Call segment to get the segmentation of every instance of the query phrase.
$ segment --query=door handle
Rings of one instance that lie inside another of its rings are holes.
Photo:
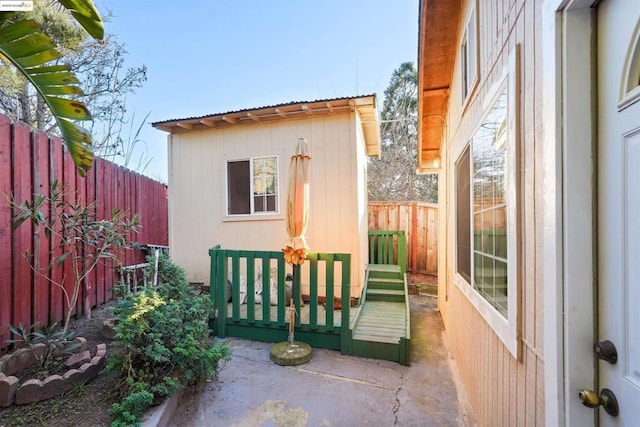
[[[603,340],[605,341],[596,342],[593,347],[595,355],[598,359],[605,361],[611,364],[615,364],[617,361],[617,351],[615,346],[612,341],[607,340]]]
[[[619,409],[618,402],[614,393],[610,390],[604,387],[601,391],[599,396],[596,391],[585,389],[580,390],[578,395],[584,406],[591,408],[595,408],[601,405],[607,413],[615,418],[619,413]]]

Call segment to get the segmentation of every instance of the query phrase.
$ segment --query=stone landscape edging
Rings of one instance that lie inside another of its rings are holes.
[[[87,341],[83,338],[76,338],[75,342],[80,344],[78,352],[70,356],[65,363],[70,368],[62,375],[52,375],[42,380],[30,379],[20,384],[20,380],[13,374],[34,364],[36,360],[32,350],[25,348],[19,349],[12,353],[0,358],[0,407],[6,407],[13,404],[20,405],[46,400],[59,395],[72,389],[75,384],[93,379],[106,366],[106,344],[97,344],[95,356],[91,357],[90,353],[84,349]],[[41,351],[36,348],[36,352]]]

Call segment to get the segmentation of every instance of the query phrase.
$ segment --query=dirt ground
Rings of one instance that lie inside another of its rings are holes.
[[[438,284],[438,280],[437,276],[433,275],[426,274],[420,273],[407,272],[407,280],[408,284],[425,284],[436,285]]]
[[[28,426],[77,427],[86,427],[109,426],[111,422],[108,411],[114,401],[113,395],[115,374],[109,374],[101,373],[89,383],[75,387],[72,391],[52,399],[27,405],[13,405],[7,408],[0,408],[0,427]],[[111,316],[113,302],[93,310],[91,319],[79,319],[73,320],[70,330],[86,339],[90,350],[94,353],[97,343],[107,343],[107,356],[110,352],[110,342],[102,337],[102,322]]]

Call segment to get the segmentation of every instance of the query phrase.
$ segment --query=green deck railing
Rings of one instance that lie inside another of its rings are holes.
[[[404,230],[371,230],[368,232],[369,242],[369,264],[391,264],[400,266],[402,274],[406,273],[407,259],[406,255],[407,251],[406,236]]]
[[[261,341],[274,342],[285,341],[288,336],[288,325],[286,321],[287,298],[286,281],[286,266],[282,251],[255,251],[223,249],[217,246],[209,250],[211,262],[210,280],[211,310],[209,318],[214,334],[220,337],[233,336]],[[300,276],[308,278],[309,299],[304,308],[305,316],[296,315],[295,330],[295,339],[306,342],[315,347],[339,350],[348,354],[351,338],[349,329],[351,254],[310,253],[301,267],[302,272],[295,280],[300,281]],[[334,307],[335,288],[339,284],[341,308]],[[272,305],[271,284],[272,280],[277,282],[275,293],[277,304]],[[296,313],[301,314],[303,308],[299,298],[295,303]],[[319,311],[320,301],[324,298],[324,318]],[[246,285],[246,299],[241,300],[241,291]],[[324,291],[321,295],[320,277],[324,278]],[[261,285],[262,293],[256,296],[256,288]],[[341,272],[341,282],[337,283],[337,271]],[[229,308],[229,286],[231,290],[231,303]],[[339,326],[336,317],[340,318]],[[322,268],[325,274],[320,274]]]

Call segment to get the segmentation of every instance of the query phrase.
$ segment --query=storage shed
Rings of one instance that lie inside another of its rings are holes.
[[[152,123],[155,128],[168,132],[169,172],[169,242],[171,255],[174,261],[185,268],[189,281],[209,284],[209,249],[216,245],[229,249],[280,251],[286,239],[286,189],[290,158],[294,153],[298,137],[308,140],[312,158],[310,170],[310,209],[307,239],[312,252],[350,253],[352,257],[351,276],[351,295],[359,296],[364,278],[365,265],[367,261],[367,157],[380,155],[380,134],[376,95],[369,95],[282,104]]]

